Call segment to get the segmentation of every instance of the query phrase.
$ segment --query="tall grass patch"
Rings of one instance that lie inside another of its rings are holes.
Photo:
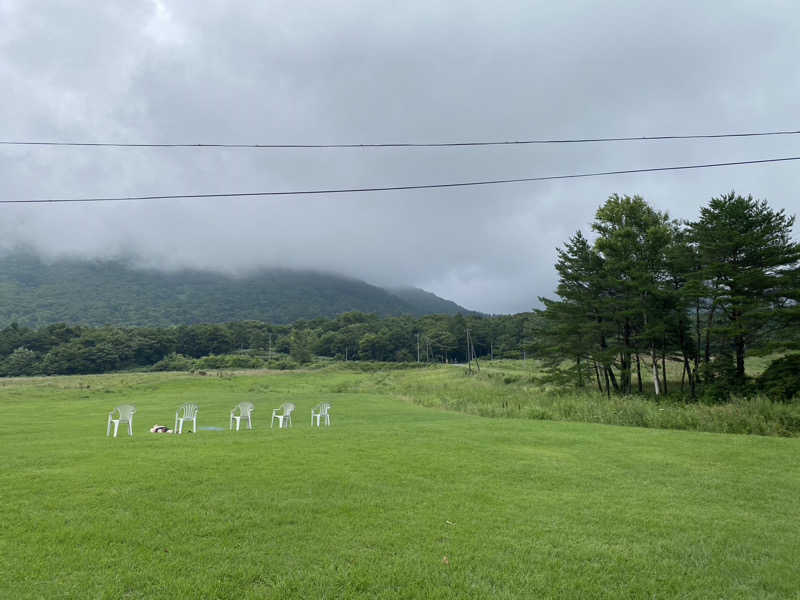
[[[533,361],[497,361],[497,364],[484,365],[480,373],[467,374],[462,366],[434,366],[421,371],[407,372],[385,372],[373,378],[362,380],[357,385],[364,390],[370,389],[400,396],[416,404],[486,417],[500,417],[596,423],[654,428],[687,430],[711,432],[785,436],[800,436],[800,404],[774,402],[765,396],[735,397],[726,404],[708,404],[686,401],[678,394],[659,398],[641,395],[605,395],[589,389],[581,391],[546,384]]]

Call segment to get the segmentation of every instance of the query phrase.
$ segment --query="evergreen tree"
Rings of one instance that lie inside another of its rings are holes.
[[[691,225],[691,233],[697,247],[708,305],[708,326],[706,348],[706,361],[710,358],[710,343],[715,316],[721,312],[724,325],[715,332],[731,341],[735,362],[733,369],[736,380],[743,381],[745,376],[744,361],[747,350],[779,323],[778,313],[792,304],[792,299],[797,297],[797,270],[800,259],[800,244],[792,241],[791,234],[794,219],[781,210],[776,212],[770,208],[765,200],[756,200],[751,196],[743,197],[732,192],[713,199],[701,211],[700,218]]]
[[[565,244],[563,249],[557,249],[558,258],[555,267],[560,276],[556,292],[561,301],[540,298],[546,309],[540,312],[542,325],[538,331],[539,355],[550,367],[552,372],[558,371],[563,360],[575,360],[576,383],[581,387],[584,382],[585,367],[583,363],[590,362],[595,371],[599,389],[609,389],[609,383],[614,380],[611,368],[614,352],[609,352],[607,339],[613,334],[613,329],[605,311],[607,305],[601,280],[604,264],[602,257],[597,253],[579,230]]]
[[[595,249],[603,258],[602,284],[606,292],[606,315],[616,323],[617,333],[614,340],[614,347],[619,357],[622,392],[632,392],[633,356],[638,357],[640,342],[650,353],[654,387],[657,395],[663,392],[664,380],[658,375],[657,354],[663,355],[666,351],[666,341],[668,334],[670,291],[665,284],[667,277],[666,252],[672,241],[673,229],[667,215],[652,208],[640,197],[619,196],[614,193],[598,211],[592,227],[599,235],[595,243]]]

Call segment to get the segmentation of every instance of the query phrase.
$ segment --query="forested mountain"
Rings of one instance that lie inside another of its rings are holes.
[[[386,290],[417,309],[417,314],[446,314],[451,315],[460,314],[478,314],[468,310],[452,301],[441,298],[432,293],[419,288],[411,287],[391,287]]]
[[[55,323],[94,325],[158,326],[255,320],[279,324],[322,317],[332,317],[348,311],[359,311],[383,316],[470,313],[466,309],[422,290],[411,288],[397,294],[352,278],[310,271],[266,270],[240,277],[234,277],[209,272],[188,270],[173,272],[139,269],[122,260],[64,260],[44,262],[32,254],[15,252],[0,255],[0,327],[15,322],[21,325],[37,327]]]

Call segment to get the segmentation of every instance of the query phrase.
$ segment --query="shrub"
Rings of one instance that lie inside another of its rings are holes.
[[[789,402],[800,393],[800,354],[791,354],[771,362],[767,368],[758,379],[758,386],[764,393],[774,401]]]
[[[181,354],[174,353],[170,353],[151,367],[151,370],[156,371],[190,371],[194,369],[195,365],[195,361],[192,359]]]
[[[260,368],[265,365],[265,361],[255,356],[237,355],[230,355],[228,358],[229,367],[233,368],[250,369]]]
[[[270,369],[281,370],[293,370],[298,368],[299,364],[290,358],[282,358],[278,359],[275,359],[266,363],[266,367]]]

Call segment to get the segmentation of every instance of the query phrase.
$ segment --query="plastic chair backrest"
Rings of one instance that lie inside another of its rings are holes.
[[[289,415],[293,412],[295,408],[295,404],[291,403],[285,403],[282,405],[283,409],[284,415]]]
[[[118,415],[118,419],[124,421],[129,420],[136,411],[135,406],[126,404],[115,407],[113,412],[116,412]]]
[[[190,419],[195,417],[197,413],[199,408],[197,404],[191,403],[184,403],[178,410],[179,416],[182,412],[182,418],[186,419]]]
[[[240,402],[234,410],[234,411],[238,409],[241,416],[246,416],[250,414],[254,409],[254,404],[250,402]]]

